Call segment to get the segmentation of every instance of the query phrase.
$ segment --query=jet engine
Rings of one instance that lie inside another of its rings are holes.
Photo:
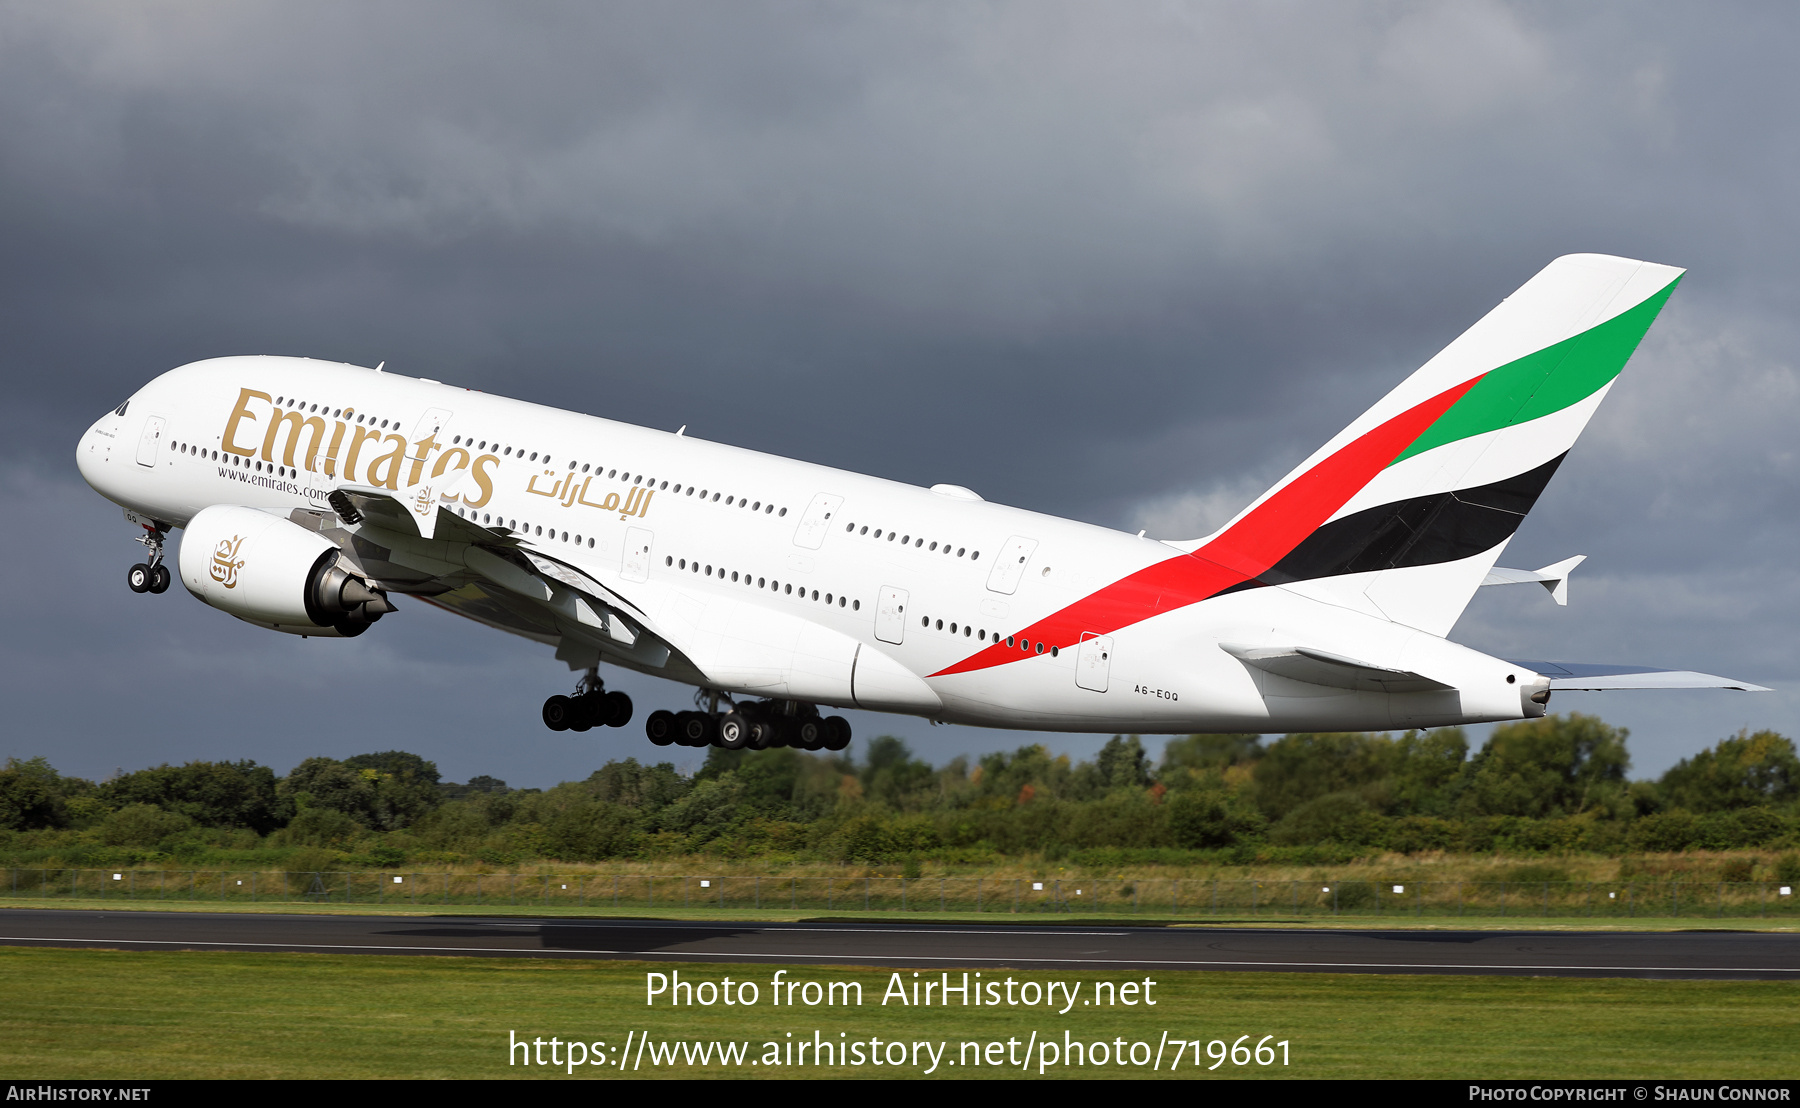
[[[210,506],[194,516],[185,529],[178,564],[185,587],[201,601],[257,626],[303,636],[354,637],[393,608],[383,593],[346,568],[338,547],[324,537],[279,516],[244,506]]]

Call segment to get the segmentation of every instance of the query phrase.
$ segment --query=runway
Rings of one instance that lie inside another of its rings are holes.
[[[1636,932],[1289,930],[1258,928],[915,924],[896,922],[729,923],[684,921],[302,915],[0,909],[0,945],[108,948],[131,950],[205,950],[854,965],[893,967],[1113,970],[1122,969],[1800,980],[1800,935],[1734,931]]]

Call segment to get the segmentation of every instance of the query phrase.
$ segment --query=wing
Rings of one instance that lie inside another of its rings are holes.
[[[648,619],[641,606],[578,568],[532,548],[531,539],[502,528],[487,528],[434,503],[430,512],[414,511],[426,501],[409,493],[405,499],[386,489],[346,484],[329,494],[331,508],[364,539],[379,546],[384,560],[430,577],[432,589],[406,588],[439,607],[495,628],[560,647],[557,654],[575,668],[587,668],[602,654],[655,670],[668,664],[673,653],[667,642],[647,629]]]
[[[438,505],[435,517],[424,518],[388,490],[348,485],[330,495],[334,511],[394,563],[430,577],[429,602],[477,621],[559,647],[557,656],[576,669],[597,663],[602,655],[674,679],[720,689],[882,710],[936,713],[943,703],[920,678],[877,649],[808,619],[734,599],[688,592],[666,583],[623,581],[616,572],[578,566],[537,548],[529,537],[480,526]]]

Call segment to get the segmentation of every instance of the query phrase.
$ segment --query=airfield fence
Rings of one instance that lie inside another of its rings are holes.
[[[1800,900],[1792,886],[1769,882],[1642,880],[1620,882],[1291,880],[1151,878],[1031,879],[967,877],[781,876],[501,873],[40,868],[11,868],[0,895],[22,899],[241,903],[500,906],[652,910],[695,909],[746,910],[777,909],[836,912],[1080,913],[1154,918],[1241,919],[1456,917],[1539,919],[1572,918],[1800,918]]]

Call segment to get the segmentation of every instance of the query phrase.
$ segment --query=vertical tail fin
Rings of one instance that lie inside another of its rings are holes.
[[[1274,584],[1442,636],[1450,630],[1680,279],[1679,269],[1599,255],[1574,255],[1557,259],[1214,535],[1175,546],[1186,554],[1157,561],[1044,617],[1019,632],[1026,641],[1063,646],[1227,593]],[[996,643],[938,672],[944,676],[1017,661],[1021,653]]]
[[[1281,585],[1440,635],[1448,632],[1594,412],[1683,274],[1680,269],[1603,255],[1572,255],[1559,257],[1211,537],[1177,545],[1244,578],[1235,588]]]

